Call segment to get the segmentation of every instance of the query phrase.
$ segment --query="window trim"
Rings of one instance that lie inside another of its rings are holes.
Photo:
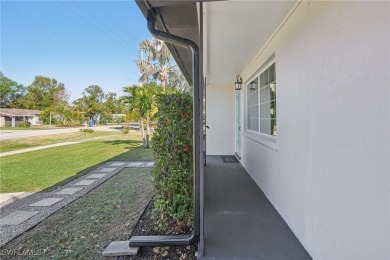
[[[248,80],[244,82],[244,106],[245,106],[244,113],[244,128],[243,135],[248,138],[254,141],[264,145],[275,150],[278,150],[277,136],[275,136],[263,133],[260,132],[260,124],[259,126],[259,130],[258,132],[248,129],[248,86],[251,82],[257,78],[259,78],[261,73],[268,69],[274,62],[276,70],[276,65],[275,56],[274,54],[269,58],[268,58],[252,76],[248,78]],[[278,123],[278,118],[277,114],[278,109],[276,109],[276,119]],[[276,91],[276,98],[277,96],[278,88],[277,86]],[[259,124],[260,122],[260,116],[259,118]],[[277,75],[276,80],[277,82]],[[277,104],[277,98],[276,101]]]

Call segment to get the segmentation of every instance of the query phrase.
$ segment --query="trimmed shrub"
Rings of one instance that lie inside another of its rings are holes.
[[[80,132],[82,132],[93,133],[95,131],[91,128],[80,128]]]
[[[192,138],[192,97],[186,93],[174,93],[158,95],[156,99],[158,111],[155,117],[157,127],[153,135],[153,151],[155,162],[155,167],[152,171],[153,177],[153,184],[155,188],[155,192],[153,212],[155,224],[155,229],[166,233],[177,232],[181,232],[187,229],[192,225],[193,217],[193,201]]]
[[[31,122],[23,121],[19,123],[18,123],[17,127],[22,128],[30,128],[31,124],[29,123]]]
[[[124,126],[122,129],[122,133],[125,134],[129,134],[129,132],[130,128],[128,126]]]

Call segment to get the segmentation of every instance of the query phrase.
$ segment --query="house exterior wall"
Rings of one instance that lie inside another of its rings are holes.
[[[30,124],[33,125],[38,125],[39,123],[40,118],[37,116],[33,116],[28,118],[28,122],[32,123]]]
[[[233,155],[235,151],[235,92],[233,84],[229,85],[220,84],[222,85],[207,85],[206,90],[206,125],[210,127],[206,131],[206,151],[207,155]]]
[[[277,93],[277,133],[275,149],[255,141],[244,129],[242,137],[242,163],[314,259],[390,259],[390,156],[389,152],[390,136],[389,78],[390,37],[389,2],[312,1],[297,4],[294,10],[243,74],[244,81],[248,81],[269,57],[275,54]],[[232,147],[227,145],[232,135],[229,129],[234,129],[233,118],[226,116],[235,111],[229,109],[227,98],[235,93],[229,93],[223,99],[220,87],[208,89],[208,122],[214,122],[208,134],[209,143],[207,147],[210,152],[220,153],[225,150],[231,152]],[[245,111],[245,95],[243,91],[242,102]],[[222,134],[229,136],[226,141]]]
[[[5,125],[5,117],[4,116],[0,116],[0,127],[4,127]]]

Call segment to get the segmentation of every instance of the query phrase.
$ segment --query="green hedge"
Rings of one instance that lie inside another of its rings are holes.
[[[153,182],[155,189],[154,212],[155,229],[159,231],[170,232],[179,232],[184,230],[192,225],[193,217],[193,191],[192,148],[192,98],[189,94],[183,93],[174,93],[170,94],[164,94],[157,96],[157,102],[158,112],[155,117],[157,125],[153,137],[153,151],[155,162],[155,167],[152,172],[153,176]]]
[[[31,124],[30,123],[26,121],[21,121],[23,122],[18,123],[17,127],[22,128],[30,128]]]

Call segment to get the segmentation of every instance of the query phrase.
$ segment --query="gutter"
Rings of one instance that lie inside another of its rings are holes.
[[[135,236],[129,238],[129,247],[141,247],[170,246],[182,246],[191,245],[199,242],[200,236],[200,167],[201,129],[201,112],[200,114],[201,105],[199,77],[199,48],[196,43],[190,40],[158,30],[156,28],[156,10],[152,9],[148,10],[147,26],[151,34],[156,38],[172,44],[191,49],[192,53],[192,75],[194,91],[193,94],[193,162],[194,186],[194,224],[192,234],[180,235],[150,236]]]

